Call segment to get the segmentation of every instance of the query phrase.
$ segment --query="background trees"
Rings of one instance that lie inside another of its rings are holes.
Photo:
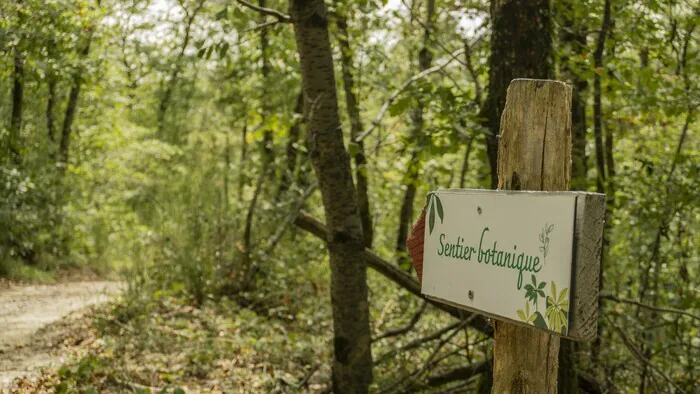
[[[496,134],[507,82],[514,77],[556,78],[574,85],[573,124],[574,135],[573,188],[605,191],[609,197],[599,343],[569,349],[571,384],[595,393],[610,390],[646,392],[688,390],[700,383],[697,319],[662,309],[675,308],[697,315],[698,183],[697,111],[700,100],[698,73],[698,8],[689,2],[645,1],[445,1],[333,2],[290,5],[282,1],[158,0],[11,0],[0,4],[0,210],[0,276],[45,277],[57,267],[127,268],[135,290],[127,299],[120,322],[131,325],[166,298],[202,307],[226,298],[264,318],[279,319],[290,332],[300,332],[299,365],[317,359],[328,365],[335,354],[338,384],[356,372],[358,386],[378,390],[428,390],[442,385],[489,388],[490,328],[483,319],[422,301],[402,245],[429,189],[493,186]],[[341,337],[357,347],[356,370],[346,375],[340,362],[346,348]],[[331,371],[321,368],[307,382],[331,383]],[[331,264],[321,241],[296,228],[295,223],[327,240]]]

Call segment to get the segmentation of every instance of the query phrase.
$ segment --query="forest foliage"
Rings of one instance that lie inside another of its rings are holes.
[[[112,350],[94,354],[86,362],[104,366],[105,360],[147,350],[157,353],[173,346],[195,346],[166,361],[159,376],[122,367],[119,379],[95,379],[95,373],[71,374],[70,387],[126,388],[193,384],[186,379],[217,380],[221,386],[255,391],[324,389],[343,377],[332,332],[348,326],[370,352],[362,356],[357,377],[374,391],[489,390],[492,333],[484,318],[467,319],[459,310],[422,301],[404,243],[429,191],[441,188],[493,188],[496,142],[504,89],[512,77],[559,79],[573,85],[573,189],[604,192],[608,196],[598,341],[561,347],[560,390],[577,387],[586,392],[692,392],[700,386],[700,182],[700,149],[697,113],[700,106],[700,6],[689,0],[492,1],[478,0],[327,1],[320,22],[303,24],[310,7],[323,7],[323,1],[236,0],[8,0],[0,7],[0,278],[45,278],[58,269],[83,268],[127,273],[128,291],[95,325]],[[279,378],[266,366],[249,374],[272,377],[251,381],[221,371],[222,364],[243,351],[286,371]],[[181,311],[193,314],[197,330],[183,326]],[[328,53],[317,53],[324,40],[315,34],[327,30]],[[367,320],[362,318],[362,300],[369,300]],[[323,222],[332,234],[326,249]],[[334,229],[343,229],[351,241],[340,239]],[[522,49],[509,53],[508,41]],[[122,386],[129,378],[142,386]]]

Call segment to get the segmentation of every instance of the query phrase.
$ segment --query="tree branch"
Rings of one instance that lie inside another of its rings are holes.
[[[663,307],[658,307],[642,303],[638,301],[630,299],[622,298],[616,296],[611,294],[604,294],[599,295],[601,299],[613,301],[621,303],[625,303],[635,305],[639,307],[655,311],[665,313],[672,313],[677,314],[684,315],[693,319],[700,321],[700,316],[698,316],[680,309]]]
[[[467,380],[477,375],[484,373],[488,371],[488,365],[492,363],[492,359],[487,361],[482,361],[471,364],[467,366],[453,369],[444,374],[438,375],[432,375],[427,378],[427,384],[432,387],[438,387],[456,381]]]
[[[442,63],[419,73],[410,78],[391,94],[380,110],[375,119],[370,126],[355,139],[355,142],[361,142],[373,131],[380,125],[382,120],[389,108],[398,97],[398,96],[415,82],[431,74],[439,71],[443,69],[459,56],[466,50],[463,48],[452,53],[449,59]]]
[[[627,337],[624,333],[621,328],[614,324],[610,318],[607,315],[603,314],[604,317],[610,326],[612,326],[615,331],[622,340],[624,344],[640,362],[644,364],[649,366],[654,371],[662,377],[672,386],[680,393],[685,392],[678,385],[661,370],[653,364],[643,355],[642,351],[637,348]]]
[[[372,339],[372,342],[374,342],[390,337],[401,335],[411,330],[417,323],[420,319],[428,304],[427,302],[423,302],[423,303],[417,312],[416,312],[407,325],[396,329],[389,330],[379,336]]]
[[[258,6],[248,2],[244,0],[237,0],[238,3],[246,7],[256,11],[263,15],[275,17],[280,23],[291,23],[292,21],[291,17],[273,9]]]
[[[370,249],[365,248],[363,255],[369,267],[383,275],[409,292],[424,299],[429,303],[439,309],[457,318],[462,318],[466,312],[468,318],[472,314],[455,307],[426,298],[421,292],[421,285],[411,275],[390,263],[379,256]],[[325,225],[317,219],[305,212],[301,212],[294,222],[300,228],[312,234],[325,241],[327,236],[327,231]],[[471,321],[470,326],[487,335],[493,336],[493,328],[484,317],[479,315]]]

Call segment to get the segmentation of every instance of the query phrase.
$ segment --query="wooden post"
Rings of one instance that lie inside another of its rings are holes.
[[[499,190],[523,190],[568,191],[571,178],[571,108],[572,88],[566,84],[557,81],[518,79],[512,81],[508,89],[506,103],[501,120],[498,163]],[[503,321],[496,321],[494,337],[494,374],[493,393],[557,393],[557,374],[560,337],[541,330],[535,330]]]

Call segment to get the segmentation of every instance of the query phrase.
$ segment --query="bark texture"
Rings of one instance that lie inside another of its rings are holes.
[[[309,152],[321,190],[327,225],[326,239],[330,257],[331,279],[331,299],[333,314],[334,358],[332,383],[334,393],[367,393],[372,379],[372,365],[366,273],[362,227],[351,170],[349,156],[344,146],[338,107],[333,62],[328,30],[328,16],[323,0],[290,0],[290,11],[294,24],[294,33],[301,64],[303,89],[307,100]]]
[[[495,188],[498,182],[497,164],[498,152],[498,137],[501,115],[506,99],[506,90],[511,81],[516,78],[536,78],[545,79],[550,77],[551,69],[550,59],[551,47],[551,37],[549,0],[492,0],[490,10],[492,20],[491,53],[489,59],[489,81],[487,97],[480,116],[486,120],[484,124],[488,132],[486,139],[487,156],[491,172],[491,187]]]
[[[353,54],[349,39],[349,35],[347,27],[347,17],[341,14],[337,19],[337,24],[339,32],[338,40],[340,49],[343,81],[346,101],[346,106],[351,126],[351,141],[355,141],[356,147],[356,152],[353,156],[355,167],[355,177],[357,188],[358,201],[365,243],[366,247],[371,248],[373,239],[373,229],[369,197],[365,150],[363,140],[356,141],[357,138],[363,131],[358,100],[355,86],[353,60]]]
[[[509,87],[501,123],[500,153],[498,158],[499,190],[532,190],[565,191],[569,189],[571,173],[571,88],[562,82],[535,80],[514,80]],[[546,332],[499,321],[495,327],[494,341],[494,374],[493,393],[557,393],[557,374],[560,337]]]

